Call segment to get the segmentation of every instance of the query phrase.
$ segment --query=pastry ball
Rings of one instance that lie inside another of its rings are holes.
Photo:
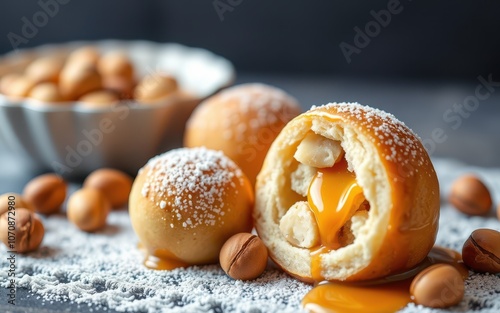
[[[246,177],[236,164],[219,151],[210,150],[203,148],[183,148],[169,151],[150,160],[140,171],[133,184],[129,202],[129,209],[132,225],[142,244],[150,255],[161,257],[167,255],[174,261],[180,261],[189,265],[217,263],[221,247],[228,238],[237,233],[250,231],[253,227],[251,213],[253,206],[253,196],[252,189]]]
[[[256,230],[269,250],[270,257],[287,272],[301,280],[309,282],[325,280],[358,281],[380,278],[411,269],[425,258],[433,246],[437,234],[440,204],[438,180],[430,159],[419,138],[406,126],[392,115],[370,107],[349,103],[334,103],[312,109],[291,121],[283,130],[271,146],[256,183],[256,203],[254,213]]]
[[[271,144],[285,125],[289,121],[300,113],[300,107],[296,100],[278,88],[261,84],[244,84],[227,89],[211,97],[198,106],[187,123],[184,144],[188,147],[204,146],[210,149],[221,150],[237,164],[247,176],[253,187],[257,175],[261,168],[266,154]]]

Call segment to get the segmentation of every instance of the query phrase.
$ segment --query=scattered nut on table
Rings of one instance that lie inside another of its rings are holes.
[[[49,214],[56,213],[60,208],[66,198],[67,186],[65,181],[59,176],[55,174],[44,174],[33,179],[26,185],[23,192],[23,196],[25,200],[32,204],[36,211],[43,214]]]
[[[485,215],[490,211],[492,204],[491,194],[485,184],[478,178],[472,175],[465,175],[454,181],[448,200],[451,204],[460,211],[466,214],[473,215]]]
[[[239,233],[229,238],[223,246],[220,252],[220,263],[223,270],[232,278],[240,280],[251,280],[260,276],[264,271],[267,265],[268,251],[261,239],[255,235],[248,233]]]
[[[34,209],[32,205],[28,201],[24,200],[22,196],[18,194],[14,193],[8,193],[0,195],[0,215],[4,214],[5,212],[9,211],[9,207],[13,207],[15,209],[19,208],[23,208],[27,209],[32,212],[34,212]]]
[[[414,278],[410,287],[410,292],[412,300],[417,304],[433,308],[445,308],[456,305],[463,299],[465,286],[464,281],[459,271],[454,267],[448,264],[435,264],[425,269]]]
[[[500,232],[490,229],[478,229],[473,232],[464,244],[462,251],[462,258],[465,264],[471,269],[476,272],[488,272],[493,274],[500,273]]]
[[[111,207],[109,202],[105,195],[99,190],[92,188],[84,188],[77,191],[70,196],[67,206],[67,216],[70,221],[80,229],[84,231],[91,232],[96,231],[102,228],[106,225],[106,220]]]
[[[84,180],[83,186],[98,189],[108,198],[113,208],[118,208],[124,206],[128,201],[133,182],[130,176],[121,171],[109,168],[103,168],[93,172]]]
[[[36,214],[24,208],[16,208],[15,215],[3,214],[0,218],[0,240],[7,246],[9,250],[15,251],[21,253],[29,252],[37,249],[41,243],[43,239],[45,231],[42,222]],[[12,225],[16,225],[13,231],[10,230]]]

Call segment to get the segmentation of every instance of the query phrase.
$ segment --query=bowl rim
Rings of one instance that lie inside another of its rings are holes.
[[[236,73],[234,65],[227,59],[204,48],[187,46],[179,43],[142,40],[101,39],[103,40],[80,40],[57,43],[48,43],[33,47],[14,50],[0,56],[0,66],[5,62],[12,61],[19,62],[26,58],[44,54],[50,51],[59,50],[63,51],[65,50],[70,51],[82,46],[122,46],[126,50],[128,46],[137,45],[144,45],[176,49],[181,49],[189,51],[193,53],[200,53],[216,60],[228,71],[227,80],[221,85],[202,96],[191,94],[189,95],[193,96],[185,99],[191,101],[201,101],[216,93],[216,92],[233,84],[236,78]],[[117,104],[103,107],[90,107],[80,105],[81,101],[66,101],[54,103],[46,102],[26,97],[15,98],[0,93],[0,108],[4,107],[9,108],[17,108],[21,107],[32,111],[43,112],[74,112],[83,113],[106,112],[113,112],[120,107],[126,107],[130,110],[135,111],[153,110],[167,106],[173,103],[179,102],[179,98],[175,97],[161,99],[145,104],[139,102],[134,99],[130,99],[120,100]],[[43,102],[45,105],[38,105]]]

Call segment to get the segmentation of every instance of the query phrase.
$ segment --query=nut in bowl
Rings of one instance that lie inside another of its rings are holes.
[[[48,45],[8,54],[0,59],[0,143],[20,161],[25,160],[38,170],[51,170],[66,177],[81,177],[98,168],[111,167],[134,173],[152,156],[172,148],[181,146],[185,124],[192,111],[200,101],[218,90],[231,84],[234,78],[234,69],[230,62],[203,49],[191,48],[176,44],[166,44],[143,41],[115,41],[107,40],[96,42],[76,42],[58,45]],[[169,90],[154,88],[156,81]]]

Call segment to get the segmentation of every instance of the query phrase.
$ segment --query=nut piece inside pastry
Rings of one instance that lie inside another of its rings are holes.
[[[357,281],[375,279],[411,269],[424,259],[434,244],[439,219],[439,188],[436,174],[429,157],[418,137],[407,127],[392,115],[376,109],[351,103],[335,103],[312,109],[288,123],[272,145],[257,180],[254,216],[257,231],[269,250],[270,257],[289,274],[307,282],[326,280]]]
[[[306,197],[308,193],[309,186],[316,173],[317,169],[313,167],[300,163],[295,171],[291,173],[291,189],[300,195]]]
[[[331,140],[320,135],[310,132],[306,136],[299,144],[295,153],[294,158],[301,163],[312,167],[323,168],[332,167],[343,155],[343,151],[338,141]]]
[[[301,201],[294,204],[281,219],[279,226],[284,237],[294,246],[305,248],[311,248],[319,244],[319,238],[318,227],[314,216],[307,202]]]

